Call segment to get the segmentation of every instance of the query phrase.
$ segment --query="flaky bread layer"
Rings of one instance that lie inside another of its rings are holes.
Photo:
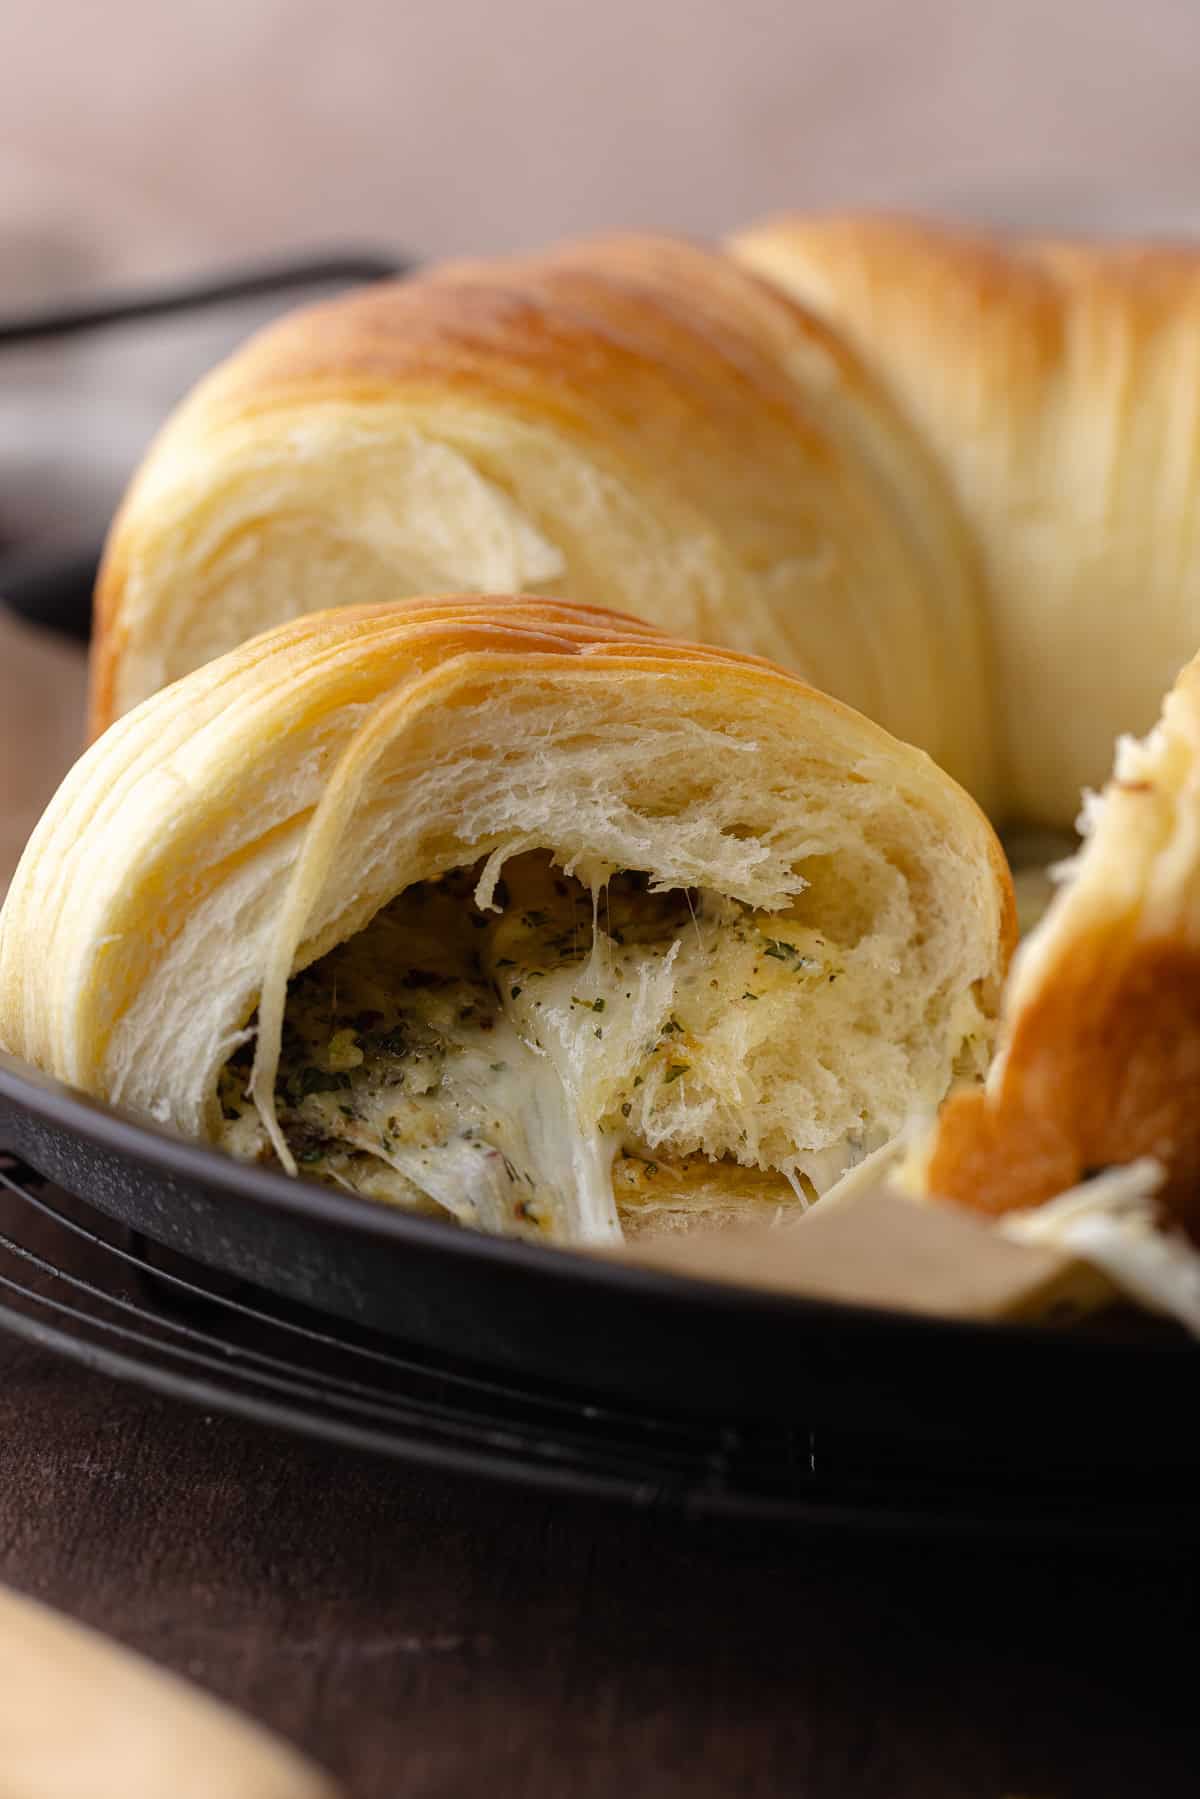
[[[281,626],[164,690],[106,732],[70,775],[29,843],[0,921],[0,1038],[9,1050],[75,1085],[199,1137],[216,1133],[216,1078],[258,1007],[261,1038],[279,1034],[288,977],[358,931],[397,893],[444,870],[486,863],[477,903],[487,905],[507,858],[536,848],[598,887],[612,868],[647,870],[657,886],[715,891],[761,913],[801,918],[844,954],[845,976],[796,999],[785,1029],[763,1032],[750,995],[734,996],[725,1026],[730,1064],[712,1080],[746,1096],[757,1140],[787,1154],[815,1152],[862,1124],[897,1130],[914,1105],[937,1103],[956,1070],[983,1060],[1015,924],[1011,888],[998,844],[976,805],[923,755],[795,677],[751,658],[669,639],[631,620],[537,599],[465,598],[338,610]],[[723,1151],[681,1107],[679,1152]]]

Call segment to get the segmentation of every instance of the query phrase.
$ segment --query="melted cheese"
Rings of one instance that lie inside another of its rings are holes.
[[[500,886],[501,912],[490,916],[472,903],[472,878],[463,872],[407,891],[356,937],[292,980],[276,1097],[288,1144],[305,1171],[381,1199],[449,1212],[464,1223],[496,1232],[545,1235],[560,1241],[607,1243],[622,1238],[610,1168],[625,1131],[616,1097],[642,1042],[652,1043],[669,1016],[680,929],[689,918],[685,897],[636,896],[635,944],[596,929],[594,901],[578,883],[552,874],[545,858],[521,858]],[[224,1145],[238,1155],[265,1156],[266,1136],[246,1095],[246,1053],[223,1071]],[[634,898],[637,884],[626,881],[615,902]]]
[[[806,990],[838,979],[844,969],[838,948],[796,920],[764,916],[712,893],[652,892],[646,877],[621,872],[588,889],[536,852],[513,859],[499,882],[464,869],[405,891],[355,937],[291,980],[275,1097],[287,1144],[305,1173],[389,1202],[443,1212],[488,1231],[597,1245],[621,1240],[623,1216],[635,1229],[658,1217],[668,1227],[691,1209],[722,1214],[807,1201],[876,1145],[862,1130],[804,1152],[793,1138],[764,1141],[745,1072],[747,1043],[791,1019]],[[235,1154],[266,1159],[270,1146],[246,1091],[249,1045],[222,1073],[223,1143]]]

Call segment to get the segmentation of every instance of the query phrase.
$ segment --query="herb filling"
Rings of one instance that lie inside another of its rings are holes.
[[[705,1057],[705,1032],[731,1028],[730,1007],[743,998],[793,1004],[799,987],[833,978],[840,959],[812,930],[704,891],[654,891],[646,875],[619,871],[592,890],[537,851],[511,859],[486,911],[476,903],[479,866],[412,886],[378,913],[364,930],[291,979],[275,1098],[282,1132],[303,1172],[373,1198],[454,1217],[487,1230],[577,1242],[614,1242],[665,1182],[673,1195],[715,1173],[702,1142],[722,1120],[730,1178],[756,1200],[794,1201],[798,1177],[764,1165],[763,1146],[749,1141],[739,1095]],[[220,1072],[223,1146],[244,1158],[271,1159],[266,1134],[246,1093],[254,1045],[248,1040]]]

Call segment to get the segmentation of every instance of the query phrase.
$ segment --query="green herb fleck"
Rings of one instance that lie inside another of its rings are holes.
[[[690,1064],[673,1064],[667,1068],[664,1077],[664,1083],[668,1084],[676,1080],[689,1070]]]

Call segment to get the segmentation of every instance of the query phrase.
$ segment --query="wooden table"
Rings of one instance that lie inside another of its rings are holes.
[[[487,1799],[785,1795],[823,1799],[1192,1799],[1200,1763],[1195,1692],[1196,1570],[1167,1563],[1102,1564],[698,1526],[402,1470],[161,1401],[0,1337],[0,1578],[85,1619],[272,1724],[340,1775],[354,1799],[485,1795]],[[82,678],[77,657],[0,619],[0,757],[6,847],[18,838],[76,742]]]

